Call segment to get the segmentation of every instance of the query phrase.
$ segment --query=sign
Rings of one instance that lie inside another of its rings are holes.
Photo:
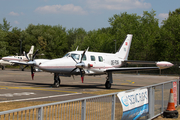
[[[173,90],[174,102],[175,106],[177,106],[177,82],[173,82]]]
[[[148,102],[148,91],[145,87],[144,89],[137,89],[133,91],[129,92],[123,91],[125,92],[121,92],[117,94],[118,97],[121,102],[123,109],[123,114],[121,120],[135,120],[142,116],[146,115],[148,112],[149,107]]]

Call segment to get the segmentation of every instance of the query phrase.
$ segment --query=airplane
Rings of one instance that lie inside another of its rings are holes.
[[[0,61],[0,65],[2,66],[2,70],[4,70],[6,65],[14,65],[16,64],[12,62],[15,61],[24,62],[22,61],[27,62],[28,62],[28,58],[27,60],[26,56],[5,56],[7,57],[3,57]],[[30,58],[32,58],[33,53],[34,49],[34,46],[31,46],[31,47],[28,54],[26,55]],[[26,67],[22,68],[22,71],[24,71],[24,69],[28,66],[24,66]]]
[[[84,82],[84,76],[87,75],[93,75],[91,76],[107,74],[107,78],[105,84],[105,88],[110,89],[113,82],[112,74],[113,72],[122,71],[127,71],[148,70],[152,70],[165,69],[173,66],[173,64],[169,62],[165,61],[155,62],[154,64],[157,66],[153,67],[122,67],[124,63],[128,61],[128,57],[130,49],[133,34],[127,34],[127,36],[122,45],[119,49],[115,54],[111,53],[91,52],[88,51],[88,49],[83,51],[78,51],[77,49],[74,51],[68,52],[64,57],[50,60],[46,59],[34,59],[38,51],[38,49],[35,53],[32,58],[32,60],[29,59],[27,55],[25,54],[29,62],[12,62],[14,63],[26,65],[30,65],[31,67],[31,75],[33,80],[34,74],[34,67],[36,67],[41,70],[52,73],[54,73],[54,86],[56,87],[60,87],[60,83],[61,81],[59,76],[72,77],[70,76],[76,75],[80,75],[82,83]]]
[[[0,65],[2,69],[3,70],[4,70],[6,65],[14,65],[14,63],[8,62],[1,59],[0,60]]]

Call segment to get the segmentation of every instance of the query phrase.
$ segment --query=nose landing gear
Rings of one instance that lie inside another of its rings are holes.
[[[60,87],[60,82],[61,82],[58,74],[56,73],[54,73],[54,87],[58,87],[56,88]]]

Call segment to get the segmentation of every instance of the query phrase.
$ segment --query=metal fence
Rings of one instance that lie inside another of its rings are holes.
[[[101,95],[83,98],[65,101],[47,104],[40,105],[29,107],[17,109],[6,111],[0,112],[0,120],[120,120],[123,112],[121,104],[117,96],[117,93],[113,93],[111,94]],[[139,119],[151,119],[161,114],[167,107],[169,96],[170,88],[172,88],[173,84],[174,81],[178,82],[177,83],[177,105],[179,105],[179,80],[174,80],[173,81],[166,82],[154,85],[143,87],[144,88],[148,88],[149,96],[149,114]]]

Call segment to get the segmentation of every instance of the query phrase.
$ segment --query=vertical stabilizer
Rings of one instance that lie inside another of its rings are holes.
[[[128,58],[130,48],[131,44],[132,38],[133,35],[131,34],[127,34],[127,36],[122,45],[119,49],[117,53],[116,51],[116,55],[122,59],[127,60]]]
[[[34,49],[34,46],[31,46],[31,48],[28,54],[26,55],[30,58],[32,58],[33,53]]]

